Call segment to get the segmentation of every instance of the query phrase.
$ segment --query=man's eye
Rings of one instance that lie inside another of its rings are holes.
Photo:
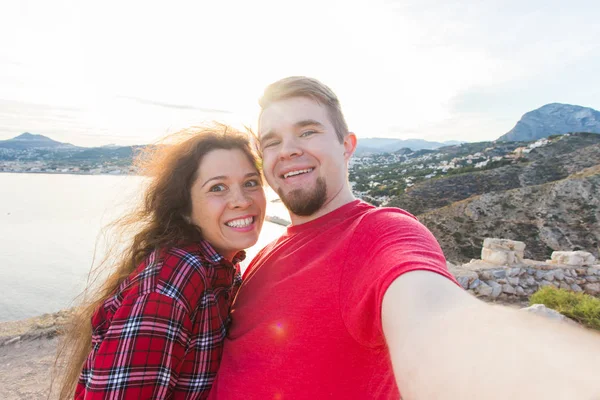
[[[257,179],[253,179],[245,182],[245,186],[248,187],[257,187],[261,185],[260,181],[256,180]]]
[[[278,141],[270,141],[268,142],[267,142],[262,146],[264,150],[264,148],[272,147],[278,144],[280,142]]]
[[[220,192],[226,190],[226,186],[223,184],[217,184],[210,187],[209,192]]]
[[[317,132],[313,130],[310,130],[302,132],[300,136],[303,137],[307,137],[311,135],[316,133]]]

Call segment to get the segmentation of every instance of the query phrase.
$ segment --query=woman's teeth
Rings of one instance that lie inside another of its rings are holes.
[[[249,218],[238,219],[227,222],[226,225],[232,227],[237,228],[241,228],[249,226],[253,221],[254,217],[247,217]]]

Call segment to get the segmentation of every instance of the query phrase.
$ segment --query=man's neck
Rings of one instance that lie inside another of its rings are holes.
[[[308,216],[300,216],[289,212],[291,220],[293,226],[300,225],[312,221],[325,215],[355,200],[356,199],[352,193],[349,187],[346,186],[341,190],[327,202],[316,212]]]

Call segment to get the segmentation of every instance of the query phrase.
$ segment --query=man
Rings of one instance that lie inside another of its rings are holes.
[[[600,384],[596,362],[600,355],[599,340],[593,334],[484,304],[462,290],[447,270],[443,253],[430,232],[408,213],[397,209],[377,209],[354,198],[347,179],[348,162],[356,147],[357,137],[347,129],[337,98],[329,88],[312,78],[292,77],[270,84],[260,102],[259,137],[265,177],[290,211],[292,224],[284,235],[261,251],[249,267],[232,309],[232,321],[220,369],[210,397],[216,399],[399,399],[419,399],[592,398],[600,395]]]

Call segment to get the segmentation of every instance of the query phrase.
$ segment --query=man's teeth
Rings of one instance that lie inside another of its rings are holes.
[[[253,217],[247,217],[249,218],[238,219],[231,221],[227,222],[226,225],[231,227],[240,228],[246,227],[250,225],[253,221]]]
[[[314,169],[312,168],[308,168],[310,169],[305,169],[301,170],[291,171],[283,175],[284,179],[286,179],[289,177],[298,175],[310,172]]]

